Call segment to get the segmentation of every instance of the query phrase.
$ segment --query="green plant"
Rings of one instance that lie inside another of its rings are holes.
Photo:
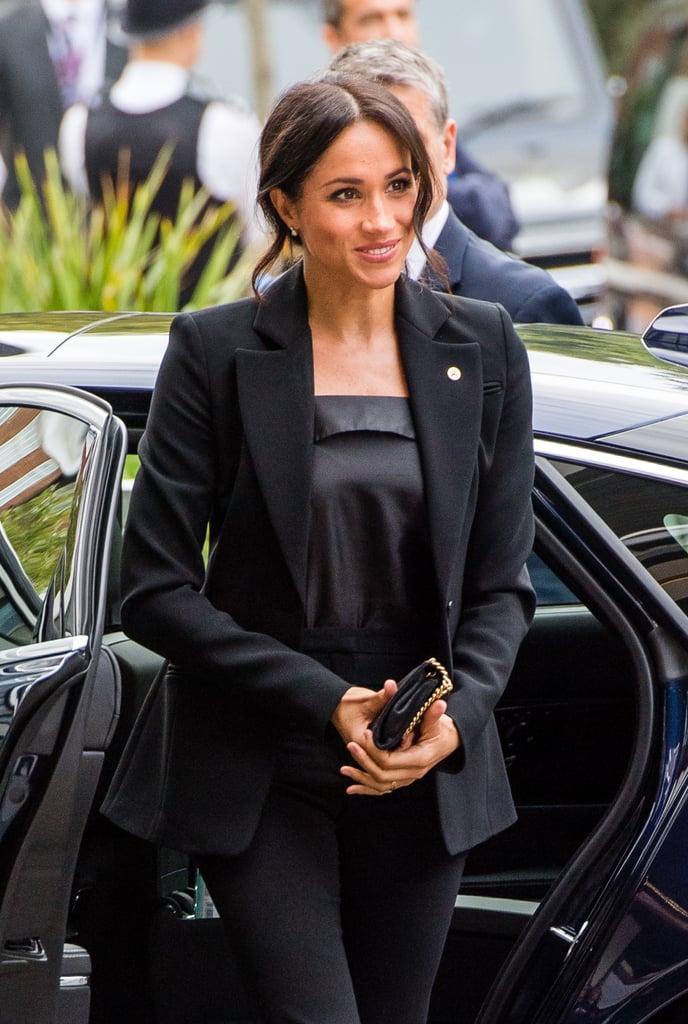
[[[152,206],[169,164],[169,152],[162,151],[145,182],[130,189],[125,172],[105,190],[102,204],[92,204],[64,187],[55,151],[48,150],[45,156],[45,178],[39,186],[32,178],[25,158],[20,154],[16,162],[22,197],[15,212],[0,209],[0,311],[75,310],[104,310],[173,311],[179,308],[182,280],[199,252],[207,243],[212,251],[186,308],[194,308],[232,300],[246,293],[250,276],[249,261],[243,255],[226,272],[239,238],[231,204],[209,204],[207,192],[185,183],[174,222],[160,218]]]

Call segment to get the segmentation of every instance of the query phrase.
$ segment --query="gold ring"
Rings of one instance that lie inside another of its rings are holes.
[[[397,782],[395,781],[394,780],[391,784],[389,792],[394,792],[394,791],[397,787]]]

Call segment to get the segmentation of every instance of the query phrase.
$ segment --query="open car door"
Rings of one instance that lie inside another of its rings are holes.
[[[126,444],[124,428],[105,402],[66,387],[0,386],[0,1015],[4,1024],[45,1024],[59,1020],[80,1024],[88,1019],[87,958],[80,962],[78,949],[65,947],[67,916],[75,862],[106,749],[116,721],[119,704],[119,675],[113,658],[101,647],[104,613],[108,597],[108,562]],[[74,992],[64,991],[69,956],[79,964],[71,979]]]
[[[626,456],[552,443],[540,442],[534,498],[540,550],[586,602],[610,637],[611,660],[598,653],[599,671],[593,675],[598,701],[590,700],[587,650],[569,656],[575,685],[565,703],[560,696],[568,686],[565,671],[549,675],[547,690],[518,698],[519,687],[537,675],[538,665],[525,644],[505,702],[517,708],[531,735],[532,753],[519,751],[520,759],[533,759],[529,774],[521,767],[514,792],[539,771],[541,796],[549,778],[556,798],[537,801],[537,832],[529,830],[530,871],[520,876],[533,878],[532,866],[551,845],[565,817],[573,823],[597,786],[600,801],[612,766],[619,764],[618,789],[585,839],[574,845],[513,948],[475,1020],[476,1024],[572,1024],[579,1021],[632,1024],[677,1024],[688,1019],[688,880],[686,871],[688,726],[688,479],[684,469],[658,466]],[[509,880],[504,873],[500,892],[509,896]],[[511,845],[527,848],[514,829]],[[502,846],[500,860],[503,873],[509,852]],[[522,814],[526,829],[533,805]],[[618,733],[626,734],[627,742],[618,747]],[[549,749],[541,739],[554,734]]]

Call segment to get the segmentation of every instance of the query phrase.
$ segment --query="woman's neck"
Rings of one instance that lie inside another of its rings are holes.
[[[362,294],[345,296],[318,291],[316,295],[309,294],[309,322],[313,343],[315,394],[328,394],[407,395],[408,391],[399,353],[394,322],[394,288],[376,291],[368,289]]]
[[[364,346],[375,343],[375,339],[383,335],[392,333],[394,328],[394,288],[378,290],[367,289],[343,294],[336,290],[310,289],[307,285],[309,321],[313,335],[332,344],[341,343],[345,345],[359,344]]]

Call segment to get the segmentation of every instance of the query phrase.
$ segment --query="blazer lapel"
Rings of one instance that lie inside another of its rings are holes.
[[[471,487],[480,435],[482,404],[482,363],[479,344],[466,338],[462,339],[453,327],[451,336],[443,328],[450,315],[450,309],[440,298],[410,282],[398,286],[397,297],[399,343],[407,379],[424,477],[430,534],[438,581],[443,597],[448,593],[459,536],[458,526],[462,521]]]
[[[271,345],[262,349],[239,349],[236,354],[238,396],[246,440],[265,502],[289,570],[301,599],[304,604],[308,546],[314,412],[312,350],[304,287],[300,273],[289,273],[273,284],[257,313],[254,327]]]

